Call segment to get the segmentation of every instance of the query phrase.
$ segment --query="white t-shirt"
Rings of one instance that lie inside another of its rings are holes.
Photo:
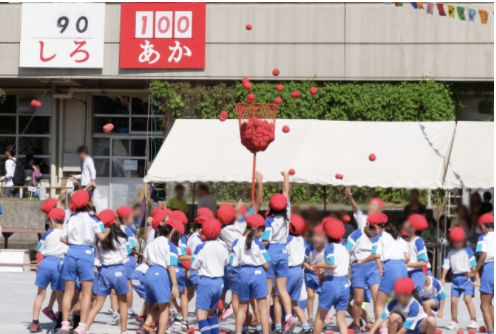
[[[178,262],[178,254],[176,246],[165,237],[160,235],[159,237],[155,238],[153,242],[145,248],[144,257],[148,259],[148,266],[161,266],[165,268],[169,266],[177,266]]]
[[[431,299],[435,297],[439,299],[440,300],[446,299],[447,296],[441,284],[438,280],[433,277],[428,276],[431,282],[429,286],[424,286],[422,292],[422,294],[423,298],[427,299]]]
[[[460,274],[470,272],[472,267],[478,266],[474,256],[473,252],[471,248],[467,246],[467,247],[457,250],[451,249],[447,252],[444,260],[442,265],[443,269],[452,269],[453,274]]]
[[[96,170],[94,164],[94,162],[92,158],[88,156],[84,159],[82,168],[82,172],[80,175],[76,175],[76,179],[80,179],[81,181],[81,185],[84,186],[88,185],[91,181],[96,179]]]
[[[302,265],[305,259],[305,255],[306,245],[304,238],[300,236],[289,235],[287,239],[287,243],[286,248],[288,251],[288,267],[293,267]]]
[[[109,266],[123,264],[128,262],[128,256],[131,252],[131,249],[127,239],[125,238],[119,237],[117,242],[113,241],[116,248],[115,250],[104,251],[99,245],[95,245],[95,266]]]
[[[311,266],[315,265],[318,263],[325,263],[325,246],[319,253],[313,244],[311,244],[306,247],[305,252],[305,261]]]
[[[368,215],[363,211],[359,209],[358,208],[357,212],[354,212],[353,215],[357,224],[357,228],[359,229],[363,229],[366,225],[367,223],[367,219]]]
[[[252,239],[251,249],[247,250],[245,246],[246,239],[247,238],[243,236],[235,241],[234,241],[232,250],[230,258],[230,263],[232,267],[249,266],[259,267],[266,263],[270,261],[270,257],[267,252],[262,242],[256,239]]]
[[[13,159],[7,159],[5,162],[5,167],[6,173],[5,177],[7,178],[5,181],[5,185],[8,186],[13,186],[13,179],[15,171],[16,162],[16,158],[11,158]]]
[[[37,249],[44,257],[51,256],[59,258],[63,258],[66,254],[69,248],[69,246],[61,242],[60,240],[63,230],[61,229],[53,229],[45,232],[42,236],[38,244]]]
[[[372,254],[373,240],[375,238],[368,238],[364,231],[364,227],[356,230],[348,237],[346,247],[347,250],[350,251],[350,258],[352,262],[365,259]]]
[[[198,275],[208,277],[215,278],[224,277],[224,269],[229,263],[229,253],[226,247],[217,240],[211,240],[203,243],[196,247],[194,254],[191,261],[191,269],[198,270]]]
[[[95,216],[87,212],[80,212],[78,213],[73,213],[63,226],[63,231],[61,237],[66,238],[70,245],[91,246],[91,247],[95,245],[97,238],[96,233],[104,233],[106,230],[102,222]]]
[[[201,240],[201,237],[199,233],[198,232],[194,232],[188,237],[187,242],[187,248],[189,248],[190,249],[192,254],[194,254],[197,246],[203,243]]]
[[[324,273],[325,276],[332,276],[343,277],[348,276],[349,272],[349,254],[345,246],[341,244],[332,243],[327,245],[325,249],[325,253],[326,263],[331,265],[335,265],[338,267],[333,270],[325,270]]]
[[[240,230],[239,226],[235,223],[234,223],[230,225],[223,225],[221,231],[220,238],[225,242],[228,249],[230,251],[232,250],[232,246],[235,240],[239,239],[243,234]]]
[[[479,237],[476,249],[476,254],[480,254],[485,251],[486,255],[485,263],[490,262],[494,262],[494,232],[487,232]]]
[[[428,259],[424,242],[422,238],[418,237],[417,237],[412,241],[408,242],[408,249],[410,256],[409,264],[410,263],[415,263],[419,262],[424,261],[428,263]],[[407,267],[408,271],[411,271],[420,269],[422,268],[417,268]]]
[[[286,244],[289,233],[289,221],[281,215],[277,215],[275,216],[266,218],[266,228],[262,235],[262,241],[268,241],[272,244]],[[289,200],[287,203],[286,214],[288,220],[291,214]]]
[[[390,313],[394,312],[398,313],[403,316],[404,321],[403,324],[403,328],[410,330],[414,330],[418,323],[427,317],[427,314],[423,311],[423,307],[416,299],[412,297],[409,303],[406,307],[402,307],[400,303],[399,303],[394,299],[388,303],[386,307],[380,317],[384,321],[388,316],[389,318]]]
[[[374,241],[372,249],[372,254],[379,254],[382,256],[380,258],[383,263],[390,260],[405,260],[405,256],[404,253],[408,253],[408,245],[406,241],[399,237],[395,240],[388,232],[383,232],[374,237]]]

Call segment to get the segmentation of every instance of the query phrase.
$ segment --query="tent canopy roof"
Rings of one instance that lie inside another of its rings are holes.
[[[264,183],[278,183],[282,181],[281,171],[286,171],[292,168],[297,172],[290,179],[292,183],[342,186],[373,187],[415,188],[441,188],[455,129],[455,122],[387,122],[296,120],[276,119],[276,138],[266,151],[257,154],[257,170],[263,174]],[[240,142],[239,126],[237,120],[177,120],[143,181],[148,182],[226,182],[247,183],[251,182],[253,156]],[[290,133],[283,133],[281,129],[285,124],[290,127]],[[368,158],[371,153],[377,156],[376,162],[371,162]],[[336,179],[335,174],[343,174],[343,180]]]

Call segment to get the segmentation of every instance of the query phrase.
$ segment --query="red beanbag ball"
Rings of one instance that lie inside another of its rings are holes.
[[[31,106],[34,108],[36,108],[36,109],[41,107],[42,103],[41,105],[41,102],[33,99],[31,102]]]
[[[317,94],[318,90],[316,87],[311,87],[310,90],[310,94],[313,95]]]
[[[250,90],[252,87],[251,83],[248,81],[244,83],[243,82],[243,86],[245,90]]]
[[[226,120],[228,117],[228,113],[225,111],[221,111],[219,118],[222,122]]]
[[[291,169],[287,172],[291,175],[295,175],[295,170],[293,169]]]
[[[266,120],[259,120],[253,117],[248,120],[249,121],[243,123],[240,128],[241,143],[251,152],[254,153],[266,150],[268,146],[275,138],[274,129],[275,129],[274,125]]]
[[[284,87],[282,84],[278,84],[276,87],[276,90],[279,92],[283,91]]]
[[[246,24],[246,30],[252,30],[252,25],[250,24]]]
[[[243,79],[241,81],[243,84],[250,81],[249,80],[247,77],[243,77]]]
[[[482,333],[486,333],[487,331],[486,327],[485,326],[481,326],[479,329],[479,332]]]
[[[373,162],[374,160],[375,162],[376,158],[375,154],[370,154],[369,156],[369,160]]]
[[[277,104],[281,104],[283,102],[281,98],[279,97],[277,97],[274,99],[274,103]]]
[[[290,130],[289,126],[286,125],[282,127],[282,130],[284,133],[288,133]]]
[[[438,328],[437,330],[436,328],[435,334],[442,334],[442,330]]]
[[[109,123],[105,125],[104,124],[103,129],[104,133],[106,133],[110,132],[114,129],[114,125],[110,123]]]
[[[251,93],[249,94],[248,94],[247,98],[247,102],[249,103],[253,103],[255,99],[255,94]]]
[[[335,177],[337,179],[343,179],[343,175],[341,174],[336,174]]]
[[[272,73],[274,76],[278,76],[280,73],[279,69],[275,68],[276,69],[273,69]]]
[[[301,97],[301,93],[297,90],[295,92],[294,90],[291,94],[291,97],[294,99]]]

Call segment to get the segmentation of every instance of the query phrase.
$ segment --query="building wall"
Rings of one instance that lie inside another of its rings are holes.
[[[119,67],[120,4],[106,4],[104,69],[34,69],[18,67],[21,18],[21,4],[0,4],[0,77],[25,78],[63,76],[67,78],[144,79],[157,78],[180,79],[238,79],[245,76],[255,79],[274,79],[271,73],[273,68],[279,68],[281,73],[278,79],[355,80],[419,80],[427,76],[438,80],[455,81],[494,81],[494,15],[490,14],[488,25],[482,25],[478,16],[475,23],[439,16],[435,8],[435,15],[428,15],[425,10],[416,10],[407,3],[402,8],[382,3],[278,4],[243,3],[239,4],[209,4],[207,6],[206,37],[207,37],[205,70],[124,70]],[[495,9],[492,3],[462,3],[457,5],[486,10],[490,13]],[[247,31],[244,26],[248,23],[253,24],[253,30]]]

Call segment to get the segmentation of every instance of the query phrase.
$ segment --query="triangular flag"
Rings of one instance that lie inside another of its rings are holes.
[[[454,19],[455,17],[455,7],[451,5],[447,5],[448,9],[448,11],[449,17]]]
[[[429,2],[427,3],[427,7],[426,11],[428,15],[429,14],[433,15],[434,7],[434,3]]]
[[[483,24],[487,24],[488,20],[488,12],[484,10],[479,9],[478,12],[479,10],[479,15],[481,19],[481,23]]]
[[[417,5],[419,9],[424,9],[423,4],[423,2],[417,2]]]
[[[471,22],[475,22],[475,19],[477,12],[475,9],[468,8],[468,16],[469,14],[468,20]]]
[[[403,2],[395,2],[395,6],[400,7],[404,6],[403,5]]]
[[[418,9],[418,6],[416,2],[410,2],[412,6],[414,9]]]
[[[440,3],[437,3],[436,5],[438,9],[440,17],[441,16],[446,16],[445,10],[444,9],[444,5]]]
[[[465,17],[465,7],[458,6],[457,9],[458,16],[460,20],[464,21],[466,20]]]

